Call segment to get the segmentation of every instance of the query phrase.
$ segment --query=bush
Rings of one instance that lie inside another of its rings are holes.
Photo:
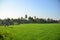
[[[0,40],[12,40],[12,34],[11,33],[3,32],[4,33],[0,32]]]

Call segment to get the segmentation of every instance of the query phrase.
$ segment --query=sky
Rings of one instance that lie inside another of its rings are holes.
[[[23,18],[26,13],[28,16],[33,16],[31,17],[35,16],[39,18],[47,18],[60,19],[60,0],[0,0],[0,17],[1,19],[8,18],[18,18],[22,16]]]

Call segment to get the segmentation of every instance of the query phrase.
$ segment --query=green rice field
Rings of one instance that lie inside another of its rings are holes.
[[[19,25],[13,25],[5,27],[4,26],[0,26],[0,34],[7,34],[8,33],[9,34],[8,37],[4,38],[4,40],[56,40],[60,40],[60,24],[21,24]],[[11,39],[10,38],[11,36]],[[1,39],[0,38],[0,40],[1,40]]]

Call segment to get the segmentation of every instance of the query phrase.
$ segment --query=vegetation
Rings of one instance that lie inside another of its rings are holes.
[[[56,20],[48,18],[49,19],[37,18],[36,16],[32,17],[30,16],[28,17],[26,13],[25,18],[22,17],[17,19],[12,19],[14,18],[10,19],[11,18],[4,19],[0,19],[0,40],[60,40],[60,30],[59,32],[60,28],[60,23],[59,25],[60,21],[60,20]],[[6,28],[6,26],[7,26],[7,27]]]
[[[21,24],[19,25],[11,25],[8,27],[0,26],[0,34],[9,35],[3,39],[6,40],[60,40],[60,24]],[[1,36],[0,39],[1,40]]]
[[[12,34],[11,31],[8,30],[10,29],[2,26],[0,26],[0,40],[12,40],[13,36],[12,38]]]
[[[49,19],[38,18],[37,19],[35,15],[34,17],[29,16],[29,18],[26,13],[25,18],[22,17],[17,19],[12,19],[14,18],[10,19],[11,18],[3,19],[4,20],[0,19],[0,25],[4,25],[7,26],[17,24],[21,24],[25,23],[23,24],[28,23],[60,23],[60,20],[56,20],[48,18]]]

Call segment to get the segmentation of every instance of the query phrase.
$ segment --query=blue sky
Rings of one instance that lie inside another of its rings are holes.
[[[60,2],[57,0],[0,0],[0,18],[3,18],[1,19],[6,18],[17,18],[23,16],[23,18],[26,13],[28,16],[36,16],[40,18],[47,18],[60,19]]]

